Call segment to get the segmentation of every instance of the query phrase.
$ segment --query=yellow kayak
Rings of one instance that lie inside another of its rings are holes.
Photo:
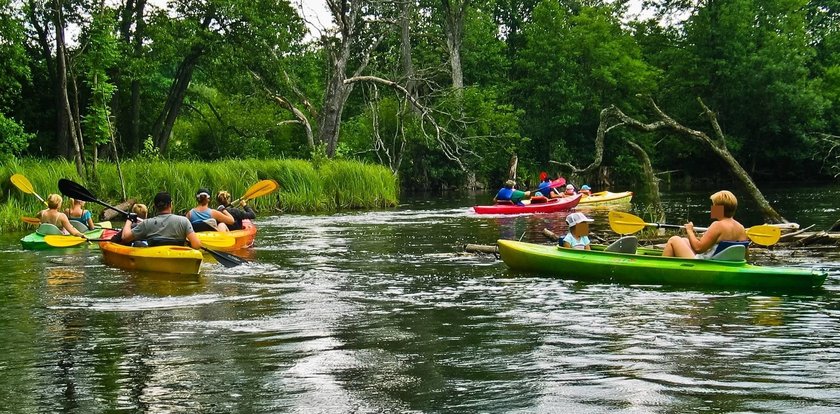
[[[133,247],[109,242],[101,242],[100,247],[103,253],[105,263],[112,266],[128,270],[138,270],[165,273],[198,274],[203,258],[201,251],[184,246]]]
[[[629,191],[615,193],[607,191],[595,193],[589,196],[584,195],[579,203],[579,206],[590,206],[613,205],[617,204],[630,203],[633,193]]]

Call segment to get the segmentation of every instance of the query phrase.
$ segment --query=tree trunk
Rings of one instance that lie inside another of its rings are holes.
[[[413,1],[404,1],[399,23],[400,29],[400,39],[401,61],[403,68],[403,73],[406,78],[406,89],[411,96],[416,97],[416,78],[412,56],[412,50],[410,34],[410,26],[412,13]]]
[[[634,151],[641,162],[643,167],[643,179],[644,193],[647,194],[650,200],[650,204],[654,214],[654,221],[659,222],[664,220],[664,209],[662,205],[658,184],[658,180],[655,175],[650,158],[645,150],[640,146],[631,140],[627,140],[628,146]]]
[[[201,46],[195,45],[191,51],[180,64],[177,70],[168,94],[167,99],[153,129],[153,137],[155,144],[161,152],[165,152],[171,135],[172,129],[177,118],[192,77],[192,75],[200,57],[204,52]]]
[[[84,177],[84,170],[82,162],[81,153],[78,143],[75,127],[72,122],[73,118],[72,112],[67,89],[67,76],[66,55],[64,37],[63,17],[61,12],[62,4],[61,0],[54,0],[55,11],[55,21],[54,21],[56,41],[56,73],[58,81],[58,88],[57,92],[61,103],[60,112],[63,112],[66,122],[60,126],[61,130],[68,131],[73,145],[73,154],[77,172],[80,177]]]
[[[128,147],[131,154],[139,153],[141,140],[140,129],[141,95],[140,82],[137,78],[139,74],[132,74],[132,79],[130,89],[131,93],[130,104],[130,118],[129,135],[128,139],[129,143]],[[141,59],[143,54],[143,38],[145,31],[144,9],[146,4],[146,0],[137,0],[135,7],[134,19],[136,27],[133,39],[133,55],[135,59]]]
[[[337,146],[339,136],[341,119],[346,102],[349,95],[352,90],[352,86],[344,84],[346,64],[346,60],[343,62],[337,62],[333,64],[333,68],[334,72],[330,80],[325,93],[324,103],[320,113],[318,133],[318,142],[326,144],[326,155],[331,158],[335,155],[335,150]]]
[[[62,94],[60,93],[61,85],[56,66],[58,62],[53,56],[48,35],[48,31],[49,19],[45,18],[43,25],[37,13],[38,3],[33,0],[29,0],[29,20],[36,34],[38,44],[41,48],[44,60],[53,88],[53,95],[54,105],[56,112],[55,121],[56,147],[55,145],[56,155],[67,158],[70,154],[68,143],[68,135],[66,126],[68,122],[62,98]]]
[[[444,14],[445,28],[447,47],[449,54],[451,71],[452,85],[458,94],[461,94],[464,86],[463,73],[460,52],[463,39],[463,35],[466,12],[468,6],[471,0],[441,0],[441,6]]]

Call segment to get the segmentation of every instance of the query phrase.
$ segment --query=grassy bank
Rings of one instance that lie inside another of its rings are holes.
[[[275,211],[290,212],[328,212],[343,209],[369,209],[389,207],[397,205],[398,181],[387,168],[353,161],[325,161],[316,168],[309,161],[289,159],[272,160],[229,160],[210,163],[194,162],[143,161],[135,160],[122,163],[127,196],[151,206],[153,197],[158,191],[165,190],[171,192],[176,211],[194,206],[194,194],[199,187],[207,187],[214,193],[222,189],[228,190],[235,198],[243,194],[248,187],[262,179],[275,179],[280,185],[280,190],[274,194],[256,199],[251,204],[262,213]],[[34,195],[23,193],[13,186],[9,179],[15,173],[21,173],[30,180],[36,192],[44,198],[51,193],[58,193],[57,183],[60,178],[67,178],[82,184],[100,199],[112,205],[122,201],[120,181],[114,164],[100,163],[97,173],[98,180],[83,181],[76,173],[72,163],[55,160],[25,159],[2,164],[0,168],[0,231],[21,230],[29,227],[20,220],[20,216],[31,216],[44,207]],[[103,208],[89,202],[86,207],[97,215]]]

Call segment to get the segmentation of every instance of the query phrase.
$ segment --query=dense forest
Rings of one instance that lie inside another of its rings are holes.
[[[712,150],[722,145],[757,182],[788,180],[833,180],[840,169],[840,0],[645,0],[642,13],[629,14],[630,1],[562,0],[326,0],[332,22],[317,22],[286,0],[0,0],[0,157],[60,157],[72,160],[80,176],[95,176],[97,161],[139,157],[191,160],[250,158],[355,159],[387,166],[407,189],[439,189],[481,184],[493,187],[513,173],[526,180],[540,172],[573,174],[590,182],[636,186],[647,164],[656,173],[667,172],[686,182],[703,183],[727,178],[730,172]],[[692,131],[703,131],[718,138],[710,146],[672,130],[632,128],[632,120],[644,124],[667,118]]]

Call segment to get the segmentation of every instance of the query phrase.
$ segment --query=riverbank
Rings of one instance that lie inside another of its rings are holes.
[[[194,203],[193,195],[198,188],[207,187],[212,191],[227,190],[235,197],[242,195],[249,186],[263,179],[275,179],[280,185],[280,191],[255,200],[251,204],[259,211],[310,213],[342,210],[388,208],[398,204],[398,180],[387,168],[355,161],[325,161],[315,165],[309,161],[294,159],[273,159],[269,160],[228,160],[209,163],[130,160],[121,164],[126,188],[126,195],[148,205],[158,191],[166,190],[172,193],[175,210],[192,207]],[[0,164],[0,231],[21,230],[29,227],[20,220],[20,216],[32,216],[45,206],[33,195],[24,193],[13,186],[9,178],[16,173],[22,174],[30,180],[36,193],[45,198],[49,194],[58,192],[57,183],[60,178],[67,178],[84,185],[103,201],[117,203],[123,199],[120,182],[115,164],[100,162],[97,171],[98,180],[85,181],[78,176],[72,163],[61,160],[24,159]],[[92,202],[85,206],[97,215],[103,209]]]

